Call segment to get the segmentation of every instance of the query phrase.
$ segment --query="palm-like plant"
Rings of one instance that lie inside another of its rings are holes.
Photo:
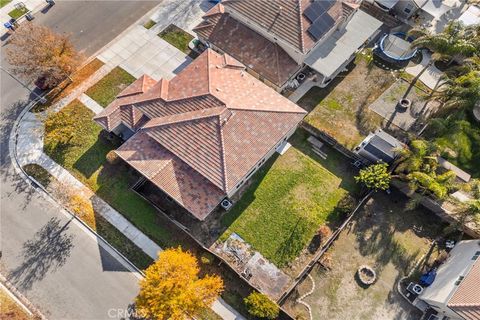
[[[454,172],[448,171],[442,174],[437,174],[438,165],[438,154],[437,147],[432,143],[422,140],[415,140],[410,143],[410,148],[400,151],[399,161],[395,171],[405,180],[408,182],[409,186],[412,191],[419,191],[421,194],[430,193],[441,199],[445,198],[454,185],[454,181],[456,176]]]
[[[437,92],[434,96],[444,101],[444,108],[448,109],[450,108],[471,110],[479,100],[480,101],[480,70],[470,70],[465,74],[455,77],[447,77],[445,83],[441,86],[446,86],[446,90]]]
[[[432,33],[426,29],[412,29],[409,34],[418,38],[412,42],[412,47],[417,48],[426,48],[433,52],[432,59],[434,60],[449,61],[449,65],[454,60],[461,61],[474,55],[479,52],[480,48],[478,42],[479,30],[475,27],[466,27],[460,22],[456,21],[452,21],[446,27],[443,32],[436,34]]]

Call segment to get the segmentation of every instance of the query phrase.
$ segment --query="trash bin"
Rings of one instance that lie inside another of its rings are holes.
[[[31,13],[31,11],[30,11],[25,14],[25,18],[29,21],[31,21],[35,18],[34,17]]]

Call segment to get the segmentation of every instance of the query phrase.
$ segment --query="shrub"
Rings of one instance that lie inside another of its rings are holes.
[[[279,313],[279,308],[277,304],[270,300],[267,296],[257,292],[252,292],[248,297],[244,299],[245,306],[250,314],[256,317],[270,319],[274,319],[278,317]]]
[[[329,252],[325,252],[322,257],[321,256],[320,263],[326,268],[331,269],[332,267],[333,260],[331,254]]]
[[[338,203],[336,207],[336,211],[341,215],[345,216],[351,213],[354,209],[356,205],[356,201],[351,195],[347,194],[346,194]]]
[[[321,225],[317,231],[317,233],[320,237],[322,243],[324,243],[332,234],[332,230],[326,225]]]
[[[114,165],[119,163],[120,162],[120,158],[114,151],[113,149],[106,154],[106,159],[109,164]]]
[[[213,260],[213,256],[209,253],[205,253],[201,255],[200,260],[202,264],[206,264],[207,265],[211,264]]]

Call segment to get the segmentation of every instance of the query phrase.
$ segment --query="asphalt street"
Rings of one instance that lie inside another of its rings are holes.
[[[84,231],[80,225],[63,213],[57,205],[43,197],[31,187],[25,183],[12,167],[8,150],[8,140],[14,121],[29,98],[29,92],[18,83],[2,71],[0,79],[1,94],[0,99],[1,113],[0,132],[1,152],[0,163],[1,201],[0,230],[2,255],[0,261],[1,273],[5,276],[35,305],[50,319],[107,319],[125,317],[125,310],[132,301],[138,290],[138,279],[125,262],[90,234]],[[75,45],[87,55],[91,55],[112,40],[126,28],[154,7],[159,2],[95,1],[57,1],[56,5],[47,12],[36,14],[35,23],[45,24],[59,32],[71,33]],[[5,59],[5,41],[2,41],[2,67],[8,68]]]

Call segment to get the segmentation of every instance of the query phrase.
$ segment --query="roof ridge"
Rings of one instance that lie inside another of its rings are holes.
[[[289,113],[302,114],[307,113],[307,112],[297,105],[301,110],[297,111],[289,110],[275,110],[257,109],[253,109],[237,107],[228,107],[229,110],[238,110],[243,111],[258,112],[262,112],[281,113]]]
[[[300,43],[301,51],[304,52],[305,52],[305,48],[303,28],[302,9],[301,0],[297,0],[298,10],[299,14],[298,15],[300,30]]]
[[[147,122],[141,129],[147,129],[162,126],[192,121],[204,119],[214,117],[220,115],[226,108],[226,106],[222,106],[220,107],[216,107],[204,109],[197,110],[161,117],[154,118]]]
[[[223,126],[220,118],[221,114],[218,115],[218,120],[219,124],[218,129],[220,137],[221,148],[220,150],[222,162],[222,166],[223,184],[223,191],[227,193],[228,187],[228,182],[227,167],[225,153],[225,148],[223,130]]]

